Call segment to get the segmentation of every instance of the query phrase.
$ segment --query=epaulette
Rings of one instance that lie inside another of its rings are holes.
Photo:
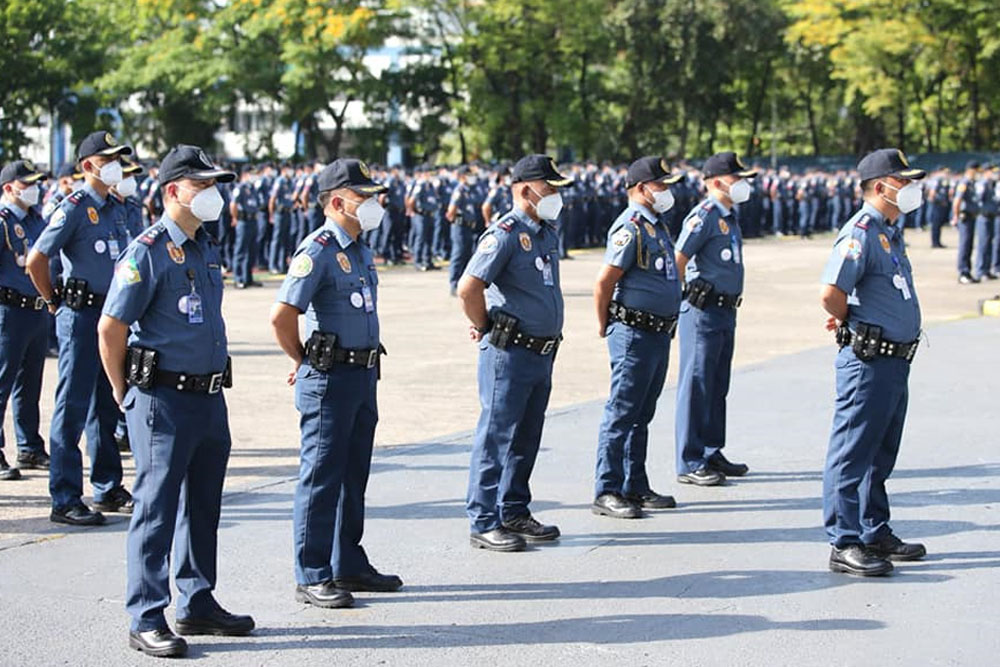
[[[74,205],[79,205],[88,194],[82,190],[77,190],[66,197],[64,200],[69,202]]]
[[[157,223],[150,227],[136,238],[136,241],[147,246],[152,246],[158,237],[163,233],[166,228],[163,224]]]
[[[497,227],[501,229],[506,232],[510,232],[513,230],[514,224],[512,220],[509,219],[505,220],[500,220],[496,223]]]
[[[641,221],[642,215],[638,210],[633,210],[632,215],[628,221],[638,226]]]
[[[11,216],[13,215],[9,208],[0,208],[0,217],[5,221],[9,221]]]
[[[314,242],[325,247],[326,246],[330,245],[331,241],[334,241],[335,239],[334,233],[330,230],[323,230],[322,232],[313,238]]]
[[[871,220],[871,216],[867,213],[863,215],[855,222],[854,226],[859,229],[864,230],[868,230],[868,224]]]

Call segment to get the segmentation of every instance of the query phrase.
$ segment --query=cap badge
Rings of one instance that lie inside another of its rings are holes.
[[[362,176],[367,179],[370,179],[371,177],[369,168],[364,161],[359,161],[358,166],[359,166],[359,170]]]
[[[204,164],[206,168],[212,168],[213,166],[212,162],[208,157],[203,150],[199,149],[197,155],[198,159]]]
[[[30,171],[35,171],[35,168],[33,164],[30,160],[26,159],[22,161],[25,168]]]
[[[897,149],[897,153],[900,160],[904,167],[905,167],[909,168],[910,166],[907,159],[905,155],[901,150]]]
[[[734,158],[737,165],[741,169],[745,170],[747,168],[746,167],[739,157],[738,155],[734,155]]]
[[[116,142],[114,138],[110,133],[106,132],[104,138],[105,143],[109,146],[115,146]]]
[[[669,175],[669,168],[667,163],[666,160],[661,158],[659,163],[661,168],[664,173]]]

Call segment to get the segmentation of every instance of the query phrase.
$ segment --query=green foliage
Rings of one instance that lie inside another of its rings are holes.
[[[414,160],[510,159],[528,151],[551,151],[563,158],[624,160],[645,152],[684,157],[730,148],[749,156],[857,153],[888,143],[912,151],[980,150],[994,147],[1000,135],[1000,16],[993,0],[425,0],[136,0],[127,4],[89,0],[0,0],[0,150],[12,155],[26,142],[22,129],[53,109],[80,134],[99,124],[98,108],[120,109],[126,137],[161,150],[181,140],[208,146],[244,103],[265,109],[265,131],[246,148],[255,157],[274,156],[268,128],[294,124],[302,135],[306,155],[330,159],[343,149],[377,160],[394,133],[407,143]],[[348,127],[348,105],[362,103],[367,127]]]

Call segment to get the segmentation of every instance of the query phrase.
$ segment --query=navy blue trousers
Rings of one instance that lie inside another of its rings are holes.
[[[39,405],[45,357],[48,345],[49,319],[47,311],[34,311],[5,305],[0,307],[0,449],[4,448],[4,436],[2,426],[8,400],[12,402],[13,422],[18,450],[22,452],[44,452],[44,441],[39,432]]]

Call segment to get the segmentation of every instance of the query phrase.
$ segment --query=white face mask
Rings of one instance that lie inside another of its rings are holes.
[[[195,217],[202,221],[213,221],[218,219],[222,211],[224,204],[223,198],[217,187],[214,185],[205,189],[198,191],[189,204],[185,204],[181,203],[181,205],[187,207]],[[193,191],[188,188],[180,188],[189,191]]]
[[[354,215],[348,214],[345,209],[345,214],[358,220],[361,229],[365,232],[373,230],[379,227],[384,217],[384,210],[375,197],[369,197],[362,202],[357,208]]]
[[[110,187],[118,184],[122,181],[123,175],[123,169],[121,163],[117,160],[104,164],[100,169],[98,177],[105,185]]]
[[[539,200],[535,205],[536,214],[543,220],[553,221],[558,218],[563,206],[563,201],[560,193],[555,193],[541,197],[534,189],[529,187],[536,196],[540,196]]]
[[[749,200],[751,193],[751,187],[749,183],[746,179],[741,179],[729,185],[729,196],[734,204],[738,204],[743,203]]]
[[[136,180],[134,176],[129,176],[116,185],[116,191],[123,197],[129,197],[136,193],[137,185]]]
[[[38,185],[31,185],[21,190],[17,196],[20,201],[30,207],[36,205],[38,202],[40,193]]]
[[[652,208],[655,213],[663,213],[671,209],[675,202],[674,196],[669,188],[662,191],[656,192],[653,193],[653,199]]]
[[[883,185],[897,192],[897,195],[895,204],[902,214],[910,213],[918,209],[923,204],[923,194],[922,189],[918,183],[912,182],[901,188],[896,188],[883,180]],[[883,199],[891,204],[892,202],[882,195]]]

